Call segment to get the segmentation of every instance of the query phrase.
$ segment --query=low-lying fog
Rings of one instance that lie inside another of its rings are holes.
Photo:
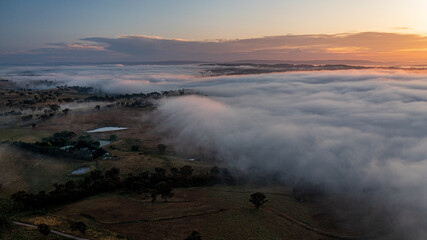
[[[266,172],[280,172],[284,180],[293,181],[303,178],[314,183],[323,183],[330,191],[345,192],[383,201],[375,204],[395,207],[396,228],[408,239],[427,239],[427,74],[398,71],[359,71],[303,72],[260,75],[202,78],[197,75],[198,68],[194,66],[93,66],[89,67],[35,68],[31,70],[38,76],[18,76],[16,69],[0,69],[0,77],[15,80],[38,79],[54,79],[70,85],[83,85],[97,87],[107,91],[132,92],[144,92],[185,88],[197,89],[208,96],[189,96],[163,99],[159,107],[161,127],[180,134],[182,141],[215,149],[229,164],[242,170],[255,167]]]

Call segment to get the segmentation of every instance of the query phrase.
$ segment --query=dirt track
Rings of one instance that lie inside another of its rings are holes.
[[[76,240],[90,240],[88,239],[79,237],[64,233],[55,230],[51,230],[51,233],[64,237]],[[10,221],[14,224],[27,227],[33,228],[37,228],[37,226],[35,225],[30,224],[21,222],[14,221]]]

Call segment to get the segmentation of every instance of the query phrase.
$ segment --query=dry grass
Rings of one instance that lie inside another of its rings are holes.
[[[169,202],[157,202],[153,204],[146,195],[133,195],[107,194],[95,197],[54,209],[53,214],[62,218],[89,221],[101,229],[108,229],[121,235],[128,236],[138,239],[183,239],[193,231],[199,231],[204,239],[311,239],[316,240],[329,238],[307,229],[278,215],[277,213],[287,214],[299,221],[303,221],[311,226],[320,226],[319,220],[312,216],[319,212],[319,207],[315,205],[300,204],[291,198],[287,189],[280,188],[230,187],[219,187],[208,188],[174,189],[175,195]],[[263,208],[256,210],[248,201],[250,194],[256,191],[265,191],[269,201]],[[333,228],[322,228],[322,230],[339,234],[345,231],[335,227]]]
[[[37,129],[36,129],[29,127],[24,127],[22,128],[12,128],[0,129],[0,142],[7,141],[13,142],[14,141],[33,142],[40,141],[42,138],[50,136],[54,132]]]
[[[32,192],[38,192],[36,191],[51,189],[53,184],[59,181],[63,181],[67,173],[73,169],[73,164],[64,160],[60,160],[37,154],[25,151],[6,145],[0,145],[0,182],[3,186],[3,190],[0,194],[8,194],[13,193],[19,190],[24,190]]]

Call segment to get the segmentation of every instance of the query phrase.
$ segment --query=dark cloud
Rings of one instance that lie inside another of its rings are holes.
[[[230,61],[251,59],[266,60],[317,60],[338,59],[365,60],[393,62],[419,62],[426,61],[425,53],[427,44],[427,37],[421,35],[372,32],[345,34],[292,35],[264,37],[260,38],[210,41],[192,41],[145,36],[123,36],[115,38],[94,37],[81,39],[81,42],[72,44],[64,43],[51,43],[45,48],[17,53],[6,53],[0,54],[0,63],[41,63],[66,62],[86,62],[157,61]]]

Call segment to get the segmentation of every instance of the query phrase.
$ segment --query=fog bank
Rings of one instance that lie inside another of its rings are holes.
[[[427,79],[427,75],[411,74],[403,72],[343,71],[341,72],[322,72],[278,74],[217,78],[198,83],[198,87],[208,94],[208,97],[190,96],[164,100],[159,108],[162,126],[179,134],[182,143],[213,148],[229,166],[242,170],[253,168],[263,171],[267,174],[279,172],[284,181],[293,182],[304,179],[314,183],[321,183],[330,191],[337,193],[345,193],[371,200],[373,206],[383,207],[393,212],[390,217],[393,221],[392,236],[396,238],[415,239],[425,239],[427,235],[424,229],[427,223],[427,174]]]

